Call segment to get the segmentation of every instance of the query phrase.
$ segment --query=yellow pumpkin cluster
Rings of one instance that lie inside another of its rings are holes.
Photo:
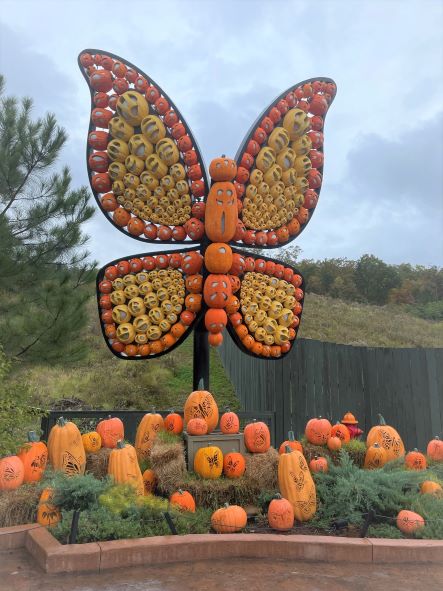
[[[116,336],[119,341],[125,344],[135,343],[142,344],[157,340],[170,331],[171,327],[176,323],[183,309],[185,293],[185,283],[181,273],[173,268],[149,271],[142,271],[136,274],[129,274],[116,279],[112,282],[113,288],[110,297],[113,306],[112,311],[112,318],[117,325]]]
[[[311,141],[307,134],[310,127],[310,119],[304,111],[298,108],[293,108],[286,113],[281,126],[275,127],[257,155],[250,176],[243,203],[242,218],[246,228],[262,230],[267,230],[279,227],[289,222],[298,212],[304,201],[304,193],[308,188],[308,181],[306,177],[312,166],[308,153],[312,146]]]
[[[290,328],[294,320],[294,314],[292,310],[296,304],[295,289],[293,285],[282,279],[253,272],[247,272],[243,278],[240,294],[241,311],[249,331],[254,337],[256,341],[269,345],[281,345],[290,339]]]
[[[113,182],[112,189],[118,203],[141,219],[167,225],[183,225],[191,216],[191,200],[185,169],[175,140],[167,136],[165,125],[159,117],[149,113],[149,105],[144,96],[137,92],[129,91],[119,98],[116,109],[118,114],[110,120],[109,131],[112,138],[107,147],[107,151],[110,162],[108,169],[109,176]]]

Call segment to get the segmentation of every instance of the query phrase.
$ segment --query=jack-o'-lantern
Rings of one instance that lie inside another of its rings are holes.
[[[209,333],[218,333],[222,331],[225,327],[227,323],[227,316],[225,310],[216,308],[212,308],[207,310],[205,316],[205,326]]]
[[[149,115],[149,106],[144,96],[137,92],[130,90],[120,95],[116,105],[116,110],[119,116],[120,116],[132,126],[139,126],[144,118]]]
[[[141,122],[141,130],[143,134],[152,144],[156,144],[162,139],[166,136],[166,129],[163,123],[160,118],[154,115],[147,115]]]
[[[109,122],[109,132],[113,138],[122,140],[127,143],[134,134],[134,127],[129,124],[120,116],[117,116],[112,118]]]
[[[234,185],[230,182],[217,182],[210,189],[206,204],[205,215],[205,225],[206,233],[210,240],[214,242],[229,242],[235,235],[238,217],[238,212],[236,200],[236,193]]]
[[[231,268],[233,256],[231,247],[224,243],[212,243],[207,248],[205,254],[205,267],[212,273],[218,273],[223,274],[228,273]]]
[[[210,274],[205,281],[203,290],[204,300],[207,305],[212,308],[223,308],[226,306],[228,299],[232,294],[231,284],[228,275]]]
[[[215,181],[232,181],[235,177],[237,173],[237,167],[234,160],[228,158],[224,155],[222,155],[221,158],[216,158],[212,160],[209,167],[209,171],[211,178]]]

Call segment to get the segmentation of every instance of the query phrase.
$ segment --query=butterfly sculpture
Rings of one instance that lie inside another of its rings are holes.
[[[98,272],[97,293],[103,335],[113,354],[126,359],[152,358],[169,352],[183,341],[203,317],[210,345],[221,345],[225,326],[241,350],[260,358],[280,358],[289,352],[297,334],[303,306],[304,279],[296,269],[264,256],[255,256],[240,249],[271,249],[287,244],[298,236],[308,223],[317,204],[322,182],[324,117],[336,93],[335,83],[327,78],[310,79],[291,87],[274,100],[259,117],[242,143],[234,160],[223,156],[212,161],[209,167],[210,185],[199,148],[181,113],[162,89],[137,67],[116,55],[88,48],[79,55],[79,66],[91,91],[91,117],[87,147],[87,161],[90,183],[98,205],[111,223],[123,233],[143,242],[190,245],[187,249],[140,254],[112,261]]]

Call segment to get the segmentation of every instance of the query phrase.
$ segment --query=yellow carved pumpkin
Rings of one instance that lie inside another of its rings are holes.
[[[49,460],[55,470],[60,470],[64,472],[69,476],[73,475],[84,474],[86,463],[86,457],[79,429],[73,422],[67,421],[61,416],[50,432],[47,443]]]
[[[223,468],[223,454],[220,448],[209,445],[209,446],[198,449],[194,458],[194,471],[203,478],[210,479],[215,479],[221,476]]]
[[[101,448],[101,437],[98,432],[93,431],[82,435],[82,440],[85,451],[89,453],[94,453],[98,452]]]

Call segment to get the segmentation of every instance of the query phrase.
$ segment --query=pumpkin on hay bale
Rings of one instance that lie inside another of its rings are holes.
[[[258,496],[261,491],[254,487],[252,487],[245,477],[234,479],[221,478],[215,479],[203,479],[193,474],[188,474],[181,487],[191,493],[195,500],[197,507],[202,507],[214,510],[218,508],[225,503],[246,505],[255,503]]]
[[[8,527],[36,522],[36,514],[41,492],[41,488],[33,484],[25,484],[14,490],[0,492],[0,527]]]
[[[111,448],[101,448],[98,452],[94,453],[86,453],[86,472],[91,474],[98,479],[102,479],[106,477],[108,473],[109,456],[111,452]]]
[[[186,472],[186,465],[184,451],[184,443],[178,438],[170,438],[162,437],[162,432],[153,442],[150,455],[150,464],[158,479],[158,488],[164,493],[169,496],[174,492],[180,488],[187,488],[183,484]]]
[[[273,490],[277,489],[278,485],[277,475],[279,458],[279,454],[277,450],[272,447],[264,453],[256,454],[245,454],[246,464],[245,479],[251,489],[255,489],[259,493],[264,490]]]

